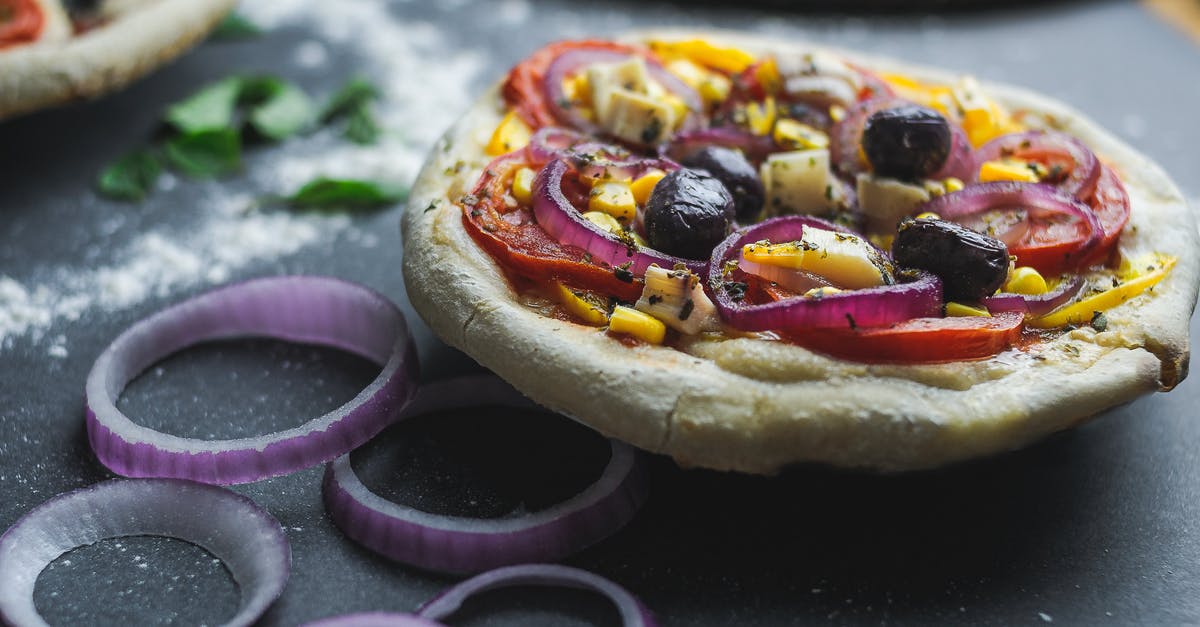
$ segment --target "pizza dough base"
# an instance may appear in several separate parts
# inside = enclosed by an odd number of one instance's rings
[[[120,88],[174,58],[200,41],[233,7],[237,0],[160,0],[131,5],[131,9],[104,26],[77,37],[54,41],[40,41],[33,44],[0,51],[0,119],[74,100],[94,97]]]
[[[464,231],[460,207],[452,203],[473,186],[487,160],[482,148],[505,110],[496,85],[442,139],[419,177],[402,221],[405,279],[412,304],[440,338],[489,367],[540,404],[642,448],[671,456],[684,465],[771,475],[791,463],[810,462],[887,471],[922,469],[1018,448],[1152,390],[1171,388],[1187,374],[1188,324],[1197,297],[1198,228],[1178,189],[1158,166],[1067,106],[1018,88],[986,83],[987,92],[1010,108],[1037,112],[1049,123],[1080,137],[1119,172],[1131,195],[1132,218],[1120,246],[1127,255],[1158,251],[1179,257],[1177,267],[1153,290],[1107,312],[1109,330],[1077,329],[1025,353],[1013,350],[984,361],[936,365],[869,365],[833,359],[786,343],[747,338],[687,343],[687,352],[660,346],[627,347],[594,328],[544,317],[522,304],[493,260]],[[745,33],[658,32],[630,38],[684,39],[698,37],[760,53],[815,50],[819,47],[766,41]],[[905,73],[921,79],[949,83],[957,77],[938,71],[836,50],[832,51],[872,69]]]

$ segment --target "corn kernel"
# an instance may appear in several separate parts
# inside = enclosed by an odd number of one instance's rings
[[[631,183],[630,189],[636,204],[645,206],[654,188],[667,174],[660,170],[651,170]]]
[[[605,181],[597,184],[592,188],[589,198],[588,207],[589,211],[598,211],[606,213],[620,221],[631,223],[636,216],[636,203],[629,183],[622,181]]]
[[[830,286],[823,286],[810,289],[803,294],[804,297],[814,299],[819,299],[834,294],[842,292],[840,289]]]
[[[609,321],[604,309],[597,304],[590,302],[584,297],[584,293],[575,291],[561,283],[555,282],[555,288],[556,294],[559,300],[571,315],[591,326],[603,326]]]
[[[654,317],[632,308],[619,305],[615,308],[609,320],[609,331],[613,333],[624,333],[651,344],[661,344],[665,337],[666,328],[664,323]]]
[[[780,88],[782,81],[779,70],[774,58],[768,58],[755,69],[754,73],[757,80],[767,94],[776,93]]]
[[[563,84],[563,96],[568,100],[574,102],[585,102],[590,100],[590,95],[591,91],[587,72],[580,72],[571,78],[564,79]]]
[[[582,217],[587,220],[598,226],[603,230],[611,232],[623,230],[621,224],[614,217],[607,213],[600,211],[589,211],[583,213]]]
[[[508,153],[525,147],[531,139],[532,131],[517,114],[515,109],[507,113],[495,129],[485,149],[488,155],[495,156]]]
[[[979,182],[1002,181],[1016,181],[1036,183],[1040,181],[1036,167],[1031,168],[1027,162],[1012,160],[995,160],[985,162],[980,166]]]
[[[833,122],[839,122],[845,119],[847,112],[844,107],[837,105],[830,105],[829,112],[830,117]]]
[[[950,177],[943,180],[943,185],[947,193],[960,191],[965,187],[964,183],[959,179],[954,177]]]
[[[940,219],[940,217],[937,213],[931,212],[922,212],[915,217],[918,219]]]
[[[703,100],[708,104],[712,104],[724,102],[728,97],[732,88],[732,81],[728,78],[719,74],[712,74],[699,85],[698,90]]]
[[[987,309],[980,307],[976,307],[955,302],[947,302],[945,306],[945,312],[947,317],[991,317],[990,313]]]
[[[532,188],[535,177],[535,172],[529,168],[520,168],[514,175],[512,186],[512,195],[520,204],[531,204]]]
[[[765,135],[770,132],[775,122],[777,114],[776,104],[773,97],[768,96],[763,103],[751,103],[747,105],[745,110],[748,125],[751,132],[757,135]]]
[[[1004,287],[1004,291],[1012,293],[1027,295],[1040,295],[1048,292],[1048,286],[1043,276],[1035,269],[1031,267],[1017,267],[1011,273]]]
[[[776,142],[788,149],[808,149],[827,148],[829,144],[829,137],[823,132],[793,119],[785,118],[777,121],[773,131],[773,136]]]

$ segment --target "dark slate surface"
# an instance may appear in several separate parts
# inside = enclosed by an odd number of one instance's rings
[[[802,467],[772,479],[680,471],[666,460],[653,460],[652,497],[635,521],[617,535],[567,561],[627,585],[668,625],[765,625],[814,623],[1175,624],[1200,622],[1200,425],[1193,419],[1200,383],[1193,377],[1170,394],[1146,397],[1022,452],[929,473],[881,478]],[[538,4],[523,37],[490,33],[479,9],[470,18],[426,5],[398,4],[397,10],[461,26],[461,36],[494,49],[487,74],[497,74],[542,41],[585,32],[606,32],[645,22],[735,26],[753,24],[777,35],[796,34],[1022,84],[1071,102],[1163,164],[1192,199],[1200,196],[1196,103],[1200,101],[1200,55],[1184,38],[1131,3],[1070,4],[943,17],[770,15],[649,2],[611,6],[565,2]],[[79,202],[99,168],[152,132],[161,107],[233,68],[287,71],[283,45],[306,34],[288,29],[253,42],[205,46],[124,94],[0,124],[0,272],[28,281],[54,262],[86,263],[145,228],[188,225],[185,201],[197,186],[189,183],[142,206]],[[131,414],[173,432],[246,435],[296,423],[348,399],[373,374],[369,365],[335,352],[267,342],[231,342],[179,354],[134,384],[122,403]],[[71,348],[66,359],[49,358],[43,341],[18,337],[0,356],[0,529],[52,495],[106,478],[89,451],[83,430],[81,389],[92,360],[119,330],[188,290],[115,313],[90,312],[51,328]],[[190,544],[168,540],[137,538],[98,544],[61,558],[39,581],[37,600],[47,617],[60,624],[218,623],[236,604],[236,588],[220,565]],[[319,493],[320,468],[240,488],[271,511],[286,528],[295,559],[289,587],[263,623],[287,625],[352,610],[411,610],[454,579],[422,573],[375,557],[346,540],[323,514]],[[301,272],[328,273],[369,284],[403,304],[396,210],[355,218],[357,226],[377,232],[385,245],[366,250],[348,239],[245,269],[238,276]],[[460,625],[610,624],[615,618],[603,603],[583,593],[526,591],[492,594],[463,613]],[[438,344],[404,304],[418,330],[427,380],[472,369],[472,362]],[[333,73],[315,88],[330,90],[342,77]],[[349,67],[356,60],[335,50],[336,64]],[[118,230],[103,229],[115,215],[123,220]]]

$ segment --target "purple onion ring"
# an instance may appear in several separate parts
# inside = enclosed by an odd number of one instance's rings
[[[617,584],[600,576],[581,569],[551,564],[526,564],[496,569],[476,576],[450,588],[426,604],[418,612],[418,616],[441,621],[455,613],[470,598],[487,591],[518,586],[548,586],[572,588],[596,592],[610,599],[616,607],[624,627],[653,627],[657,624],[647,608],[625,589]]]
[[[661,267],[672,268],[677,263],[682,263],[694,272],[703,273],[706,265],[705,261],[682,259],[630,243],[624,242],[585,218],[570,202],[562,191],[562,180],[568,169],[568,164],[562,159],[548,163],[538,174],[534,182],[533,207],[538,224],[552,237],[564,245],[575,246],[588,252],[594,261],[605,262],[614,268],[630,262],[629,271],[636,276],[642,276],[651,264],[657,264]]]
[[[735,328],[746,331],[800,331],[813,328],[864,327],[882,326],[920,317],[940,317],[942,302],[942,284],[933,274],[920,273],[916,280],[907,283],[835,293],[818,299],[796,298],[755,305],[736,303],[727,289],[722,288],[724,262],[738,256],[744,244],[760,241],[785,242],[801,239],[804,227],[844,231],[832,224],[809,216],[792,215],[774,218],[736,232],[715,248],[709,266],[709,285],[721,318]]]
[[[1066,193],[1082,200],[1088,200],[1095,191],[1100,175],[1100,163],[1094,152],[1078,139],[1064,133],[1037,130],[1000,136],[982,145],[975,153],[970,181],[978,181],[979,170],[984,162],[1001,159],[1011,155],[1019,155],[1026,151],[1037,153],[1042,152],[1054,153],[1068,156],[1075,164],[1066,179],[1054,186]]]
[[[406,614],[383,612],[364,612],[330,617],[307,623],[302,627],[444,627],[442,623],[436,622],[410,614]]]
[[[26,514],[0,537],[0,623],[17,626],[46,625],[33,602],[37,576],[57,558],[78,547],[113,538],[148,535],[175,538],[200,546],[222,561],[241,590],[237,613],[224,624],[228,627],[252,625],[281,594],[287,582],[290,565],[290,547],[280,523],[248,498],[218,487],[173,479],[107,481],[54,497]]]
[[[984,306],[992,313],[1012,311],[1019,312],[1035,317],[1046,314],[1062,306],[1073,299],[1081,290],[1086,281],[1080,276],[1074,275],[1060,284],[1056,289],[1041,295],[1027,295],[1011,293],[1000,293],[983,299]]]
[[[99,356],[86,381],[87,427],[90,444],[101,463],[118,474],[136,477],[174,477],[215,484],[245,483],[292,472],[330,460],[366,442],[394,420],[414,392],[417,370],[415,346],[400,311],[382,295],[356,284],[325,277],[286,276],[252,280],[211,291],[157,313],[126,330]],[[384,366],[378,376],[350,402],[297,428],[257,437],[223,440],[202,440],[168,435],[133,422],[114,405],[122,390],[139,373],[170,354],[205,341],[250,336],[324,345],[354,353]]]
[[[636,451],[624,443],[611,439],[611,457],[600,477],[576,496],[546,509],[516,518],[481,519],[433,514],[388,500],[370,491],[355,474],[349,453],[328,464],[324,481],[324,497],[330,517],[347,536],[366,547],[393,560],[438,572],[472,573],[515,563],[563,558],[603,539],[627,524],[645,500],[647,488],[645,471]],[[496,405],[536,408],[531,402],[494,375],[465,377],[423,387],[403,416],[411,416],[457,408]]]
[[[660,149],[660,154],[676,161],[684,161],[693,153],[707,146],[717,146],[741,150],[747,159],[755,163],[760,163],[779,148],[771,136],[760,136],[736,127],[715,127],[679,133]]]

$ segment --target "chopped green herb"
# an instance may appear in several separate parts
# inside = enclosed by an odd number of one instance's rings
[[[293,84],[277,79],[266,79],[262,85],[266,96],[252,110],[249,117],[250,124],[263,136],[276,141],[285,139],[309,128],[314,120],[314,105],[305,92]]]
[[[365,106],[353,111],[348,117],[347,124],[344,131],[344,135],[348,140],[361,145],[368,145],[376,143],[381,133],[381,128],[369,108]]]
[[[1094,311],[1091,321],[1091,326],[1098,332],[1102,332],[1106,331],[1108,324],[1107,318],[1104,312],[1100,311]]]
[[[148,191],[153,188],[162,170],[160,159],[151,151],[143,149],[128,154],[101,172],[97,180],[97,186],[100,192],[106,196],[117,199],[135,201],[143,199]]]
[[[206,130],[184,134],[171,139],[165,144],[165,153],[172,166],[186,175],[198,178],[208,178],[234,171],[240,167],[241,138],[235,129],[225,128]]]
[[[241,14],[235,12],[227,15],[215,28],[212,33],[211,38],[217,40],[232,40],[252,38],[262,34],[262,29]]]
[[[322,122],[327,122],[339,116],[349,114],[378,99],[380,95],[379,89],[371,82],[360,76],[356,76],[347,81],[339,90],[332,95],[322,108],[319,117]]]
[[[407,197],[408,191],[406,187],[392,183],[366,180],[319,178],[310,182],[286,199],[289,204],[298,208],[347,208],[366,209],[383,207],[403,201]]]
[[[165,116],[166,121],[184,134],[217,129],[226,129],[234,126],[234,113],[243,88],[243,79],[239,77],[230,77],[207,86],[186,99],[169,107]]]

